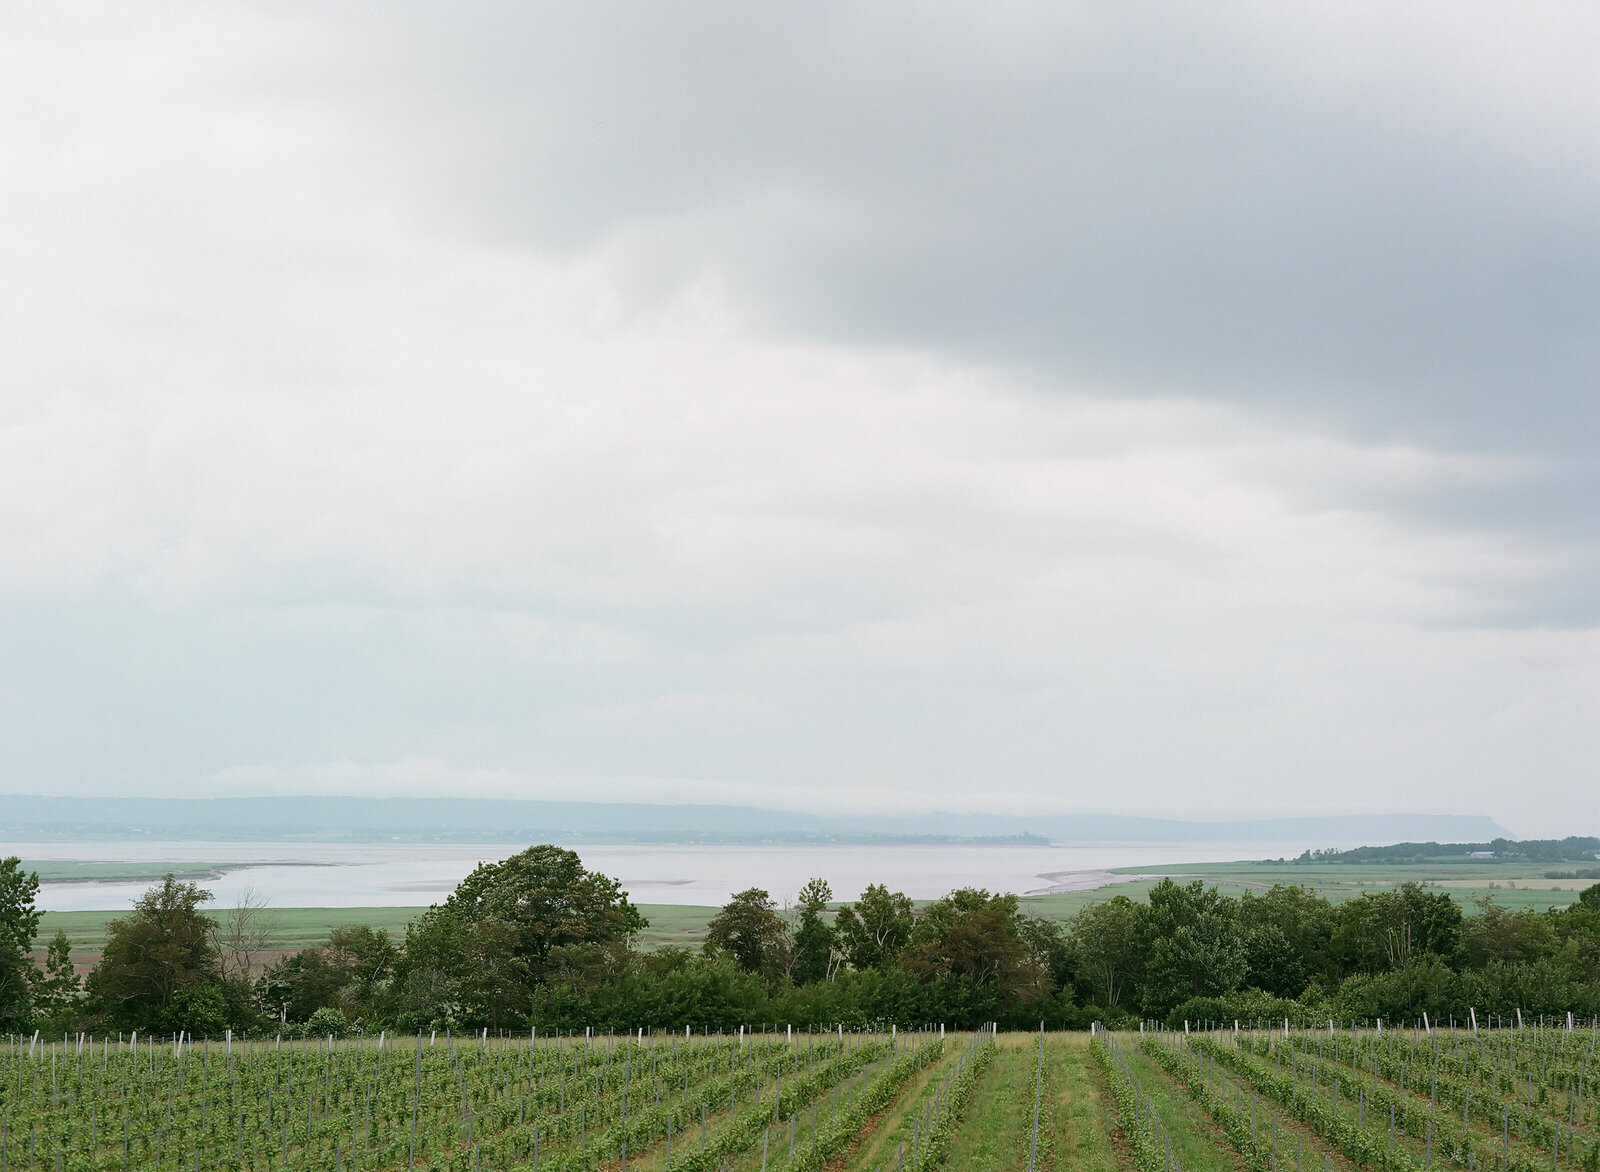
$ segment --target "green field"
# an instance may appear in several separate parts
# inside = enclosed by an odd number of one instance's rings
[[[123,861],[53,860],[23,861],[24,870],[36,873],[42,882],[104,882],[159,881],[167,872],[182,880],[196,882],[216,879],[227,871],[241,868],[246,864],[197,862],[182,863]]]
[[[398,939],[403,936],[408,923],[427,909],[421,907],[305,908],[264,909],[260,914],[269,931],[267,949],[278,953],[325,944],[331,929],[346,924],[364,924],[386,931]],[[654,948],[673,944],[698,947],[714,909],[683,905],[645,905],[639,906],[651,925],[640,937],[640,947]],[[45,912],[39,931],[39,939],[47,939],[60,929],[66,932],[75,954],[97,954],[104,945],[106,923],[122,913],[111,911]]]
[[[1592,1168],[1600,1157],[1600,1108],[1584,1090],[1594,1043],[1589,1030],[1489,1028],[1478,1031],[1343,1026],[1327,1029],[1048,1035],[822,1029],[762,1034],[650,1032],[643,1035],[414,1037],[186,1044],[76,1037],[49,1043],[12,1039],[0,1055],[0,1162],[68,1172],[158,1169],[549,1170],[668,1172],[932,1172],[1320,1172],[1536,1172]]]
[[[1025,902],[1039,914],[1065,919],[1087,904],[1120,893],[1139,900],[1160,877],[1199,878],[1236,898],[1247,891],[1261,893],[1276,884],[1303,886],[1337,903],[1365,892],[1392,890],[1407,882],[1420,882],[1449,892],[1470,916],[1478,911],[1475,901],[1488,895],[1508,910],[1563,908],[1575,902],[1580,892],[1598,881],[1593,878],[1546,879],[1545,872],[1570,868],[1560,865],[1493,860],[1482,862],[1441,862],[1417,864],[1353,864],[1277,861],[1187,864],[1116,868],[1114,874],[1152,876],[1089,891],[1027,897]]]

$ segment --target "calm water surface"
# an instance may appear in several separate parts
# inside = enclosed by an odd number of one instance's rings
[[[855,899],[867,884],[880,882],[918,898],[934,898],[963,885],[1024,894],[1057,886],[1096,887],[1104,879],[1091,873],[1122,867],[1291,856],[1304,848],[1297,844],[1065,844],[1042,847],[951,846],[947,845],[858,846],[846,845],[730,846],[667,845],[574,847],[588,867],[618,878],[635,902],[720,906],[732,893],[755,885],[781,899],[794,894],[812,875],[827,878],[839,899]],[[153,842],[0,843],[0,851],[27,859],[237,863],[246,865],[204,884],[225,907],[248,885],[279,907],[421,906],[441,900],[478,862],[502,859],[524,845]],[[124,910],[149,883],[53,882],[42,885],[39,904],[45,910]]]

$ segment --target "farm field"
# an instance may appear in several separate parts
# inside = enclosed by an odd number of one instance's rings
[[[1356,1028],[1108,1034],[801,1030],[742,1035],[454,1036],[200,1043],[122,1039],[9,1040],[0,1059],[0,1162],[45,1169],[527,1169],[662,1172],[879,1172],[944,1168],[973,1172],[1290,1172],[1428,1172],[1537,1172],[1595,1168],[1600,1111],[1591,1100],[1595,1029],[1487,1027],[1478,1031]]]
[[[1424,883],[1450,893],[1469,917],[1478,911],[1474,901],[1488,895],[1507,910],[1565,908],[1576,901],[1580,892],[1598,881],[1592,874],[1576,878],[1547,878],[1546,872],[1572,869],[1567,865],[1502,861],[1381,864],[1297,863],[1292,861],[1225,862],[1114,868],[1113,874],[1141,877],[1091,890],[1029,897],[1025,902],[1042,914],[1064,919],[1084,906],[1119,894],[1141,899],[1159,878],[1201,879],[1235,898],[1248,891],[1259,894],[1277,884],[1302,886],[1338,903],[1366,892],[1393,890],[1408,882]]]
[[[332,929],[344,924],[364,924],[387,932],[398,941],[403,938],[407,924],[427,909],[420,907],[377,907],[373,908],[268,908],[259,913],[268,933],[263,958],[267,960],[305,948],[325,945]],[[638,938],[637,944],[646,950],[674,944],[698,949],[704,937],[706,925],[717,909],[688,905],[638,905],[651,925]],[[106,922],[126,912],[118,911],[44,912],[37,936],[40,948],[59,930],[67,932],[75,963],[85,970],[95,962],[104,946]]]

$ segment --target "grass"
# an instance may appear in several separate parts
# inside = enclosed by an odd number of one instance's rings
[[[332,928],[349,924],[364,924],[386,931],[398,939],[404,935],[407,924],[428,909],[420,907],[383,907],[375,908],[267,908],[260,914],[268,927],[267,951],[293,951],[325,943]],[[706,925],[716,909],[677,905],[639,905],[650,926],[640,936],[641,947],[652,949],[667,945],[678,945],[698,949],[704,937]],[[45,912],[39,930],[39,941],[48,941],[58,929],[66,932],[74,953],[96,954],[104,947],[106,923],[123,913],[112,911]]]
[[[1117,1172],[1118,1164],[1112,1137],[1111,1119],[1114,1113],[1106,1097],[1088,1050],[1088,1038],[1080,1033],[1048,1037],[1047,1046],[1054,1076],[1050,1085],[1053,1096],[1053,1118],[1056,1141],[1052,1168],[1077,1172]]]
[[[924,1093],[942,1077],[957,1051],[955,1046],[948,1046],[944,1057],[918,1073],[908,1081],[898,1097],[882,1115],[861,1144],[839,1167],[855,1172],[864,1172],[885,1165],[893,1168],[896,1145],[902,1140],[902,1131],[908,1135],[909,1121],[913,1113],[920,1109]]]
[[[1478,912],[1475,901],[1488,895],[1508,910],[1562,908],[1576,902],[1580,892],[1597,882],[1592,879],[1545,879],[1545,871],[1564,869],[1550,864],[1503,861],[1400,864],[1347,864],[1262,861],[1258,862],[1206,863],[1116,868],[1114,874],[1165,877],[1180,881],[1198,878],[1236,898],[1248,891],[1260,894],[1276,884],[1300,885],[1338,903],[1367,892],[1394,890],[1406,882],[1422,882],[1448,892],[1469,916]],[[1085,906],[1121,894],[1139,901],[1159,878],[1142,878],[1086,891],[1027,897],[1023,902],[1032,913],[1065,920]]]
[[[22,861],[21,870],[36,873],[42,882],[101,882],[158,881],[169,872],[182,881],[210,881],[245,864],[197,862],[181,863],[159,862],[64,860],[53,860]]]
[[[1019,1159],[1025,1159],[1028,1131],[1031,1126],[1032,1087],[1037,1053],[1034,1035],[1008,1034],[1001,1037],[998,1053],[976,1082],[962,1126],[953,1139],[946,1157],[946,1166],[980,1172],[997,1172],[1017,1168]]]
[[[1239,1172],[1241,1165],[1234,1151],[1217,1132],[1203,1110],[1165,1074],[1161,1067],[1140,1051],[1131,1037],[1122,1047],[1132,1073],[1145,1093],[1154,1101],[1164,1124],[1172,1132],[1172,1152],[1176,1161],[1191,1172]]]

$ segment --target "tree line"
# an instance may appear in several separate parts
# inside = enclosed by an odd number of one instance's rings
[[[1446,893],[1413,883],[1335,903],[1296,885],[1233,897],[1202,882],[1159,881],[1142,899],[1119,895],[1090,904],[1066,921],[1031,915],[1018,897],[965,887],[921,906],[882,885],[870,885],[856,901],[837,905],[825,879],[811,879],[788,909],[757,887],[736,894],[711,919],[701,948],[636,946],[647,921],[613,878],[586,869],[575,852],[544,844],[475,869],[447,898],[410,922],[401,941],[364,924],[337,927],[326,942],[260,965],[266,930],[252,901],[212,916],[208,891],[168,875],[107,927],[104,951],[84,981],[74,972],[67,936],[58,932],[35,963],[37,881],[14,857],[0,862],[0,1030],[190,1032],[341,1034],[349,1030],[729,1028],[762,1023],[920,1023],[1085,1026],[1092,1021],[1274,1019],[1409,1020],[1429,1015],[1600,1013],[1600,883],[1567,909],[1511,912],[1486,897],[1473,917]]]

